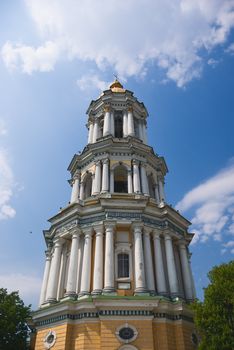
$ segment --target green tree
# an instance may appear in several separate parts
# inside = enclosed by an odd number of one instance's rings
[[[195,325],[201,337],[201,340],[199,348],[201,350],[234,350],[234,261],[214,267],[208,274],[208,276],[210,283],[207,288],[204,288],[204,300],[203,302],[196,300],[192,306],[195,314]]]
[[[7,293],[7,289],[0,288],[0,350],[26,350],[26,341],[28,333],[28,329],[26,321],[30,316],[30,306],[25,306],[23,301],[20,298],[18,292]]]

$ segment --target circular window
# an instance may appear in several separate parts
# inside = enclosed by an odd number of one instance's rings
[[[50,330],[47,334],[44,339],[44,343],[45,349],[49,349],[55,344],[56,340],[56,335],[55,331]]]
[[[134,341],[137,337],[138,333],[136,328],[135,327],[130,325],[126,323],[127,324],[121,325],[121,326],[117,328],[116,333],[117,338],[122,342],[127,343]]]

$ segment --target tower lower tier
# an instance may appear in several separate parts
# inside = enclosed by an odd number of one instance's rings
[[[196,349],[197,338],[194,330],[193,315],[187,304],[179,300],[173,302],[166,298],[162,297],[158,297],[136,296],[132,297],[102,296],[93,297],[89,296],[85,296],[77,301],[65,300],[39,310],[34,313],[34,320],[37,330],[36,335],[35,350],[49,349],[58,350],[79,350],[84,349],[91,350],[108,349],[131,350],[188,350]]]

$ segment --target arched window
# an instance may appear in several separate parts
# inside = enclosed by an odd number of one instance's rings
[[[129,276],[129,254],[125,253],[119,253],[117,257],[118,265],[118,278],[128,278]]]
[[[85,199],[91,196],[92,188],[92,174],[90,173],[88,173],[85,178],[84,189],[84,199]]]
[[[122,113],[120,112],[116,112],[114,117],[115,131],[115,137],[120,138],[124,137],[123,136],[123,120]]]
[[[128,193],[128,187],[127,174],[127,170],[124,166],[120,165],[114,169],[114,192],[123,193]]]
[[[151,198],[155,198],[155,187],[154,180],[152,175],[149,175],[148,177],[148,181],[149,193]]]

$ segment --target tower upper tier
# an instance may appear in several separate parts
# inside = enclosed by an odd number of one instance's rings
[[[91,102],[87,111],[88,117],[88,122],[87,126],[89,131],[88,143],[94,143],[99,139],[111,135],[117,138],[124,138],[128,136],[132,136],[140,139],[143,143],[147,144],[147,135],[146,131],[147,123],[146,121],[148,113],[143,103],[139,102],[132,92],[123,88],[122,84],[117,80],[110,85],[109,90],[105,90],[97,100]]]

